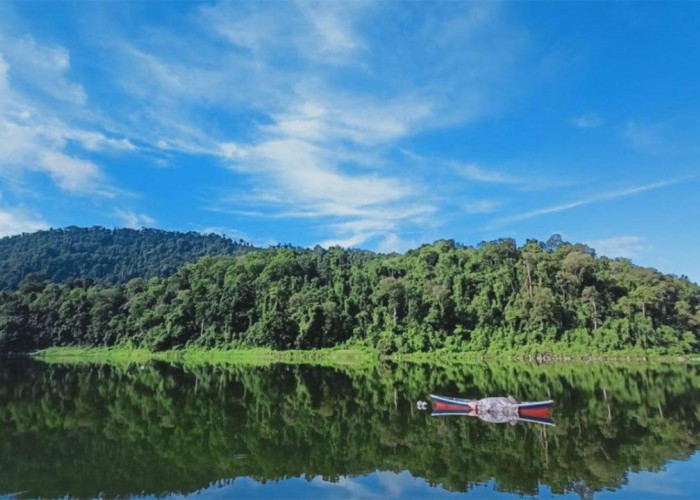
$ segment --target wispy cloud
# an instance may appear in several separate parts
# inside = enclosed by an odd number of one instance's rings
[[[133,229],[138,229],[145,227],[153,226],[156,224],[156,220],[146,214],[136,212],[128,210],[116,209],[114,212],[114,216],[120,221],[123,226]]]
[[[503,202],[498,200],[483,199],[479,200],[476,199],[466,202],[465,207],[465,211],[469,214],[482,214],[491,213],[497,210],[501,206],[503,205]]]
[[[677,158],[692,158],[695,162],[700,152],[700,147],[698,143],[698,132],[700,128],[700,118],[694,113],[671,115],[660,121],[629,120],[622,130],[622,136],[624,140],[632,149],[645,154],[660,156],[665,155],[671,155]]]
[[[605,124],[605,120],[601,116],[597,114],[592,112],[588,112],[571,118],[570,122],[573,126],[584,129],[597,128]]]
[[[0,207],[0,237],[28,232],[32,232],[44,229],[48,229],[48,224],[39,216],[30,212],[18,208],[4,207]]]
[[[682,179],[674,179],[634,187],[621,190],[596,194],[589,197],[566,203],[552,206],[530,211],[515,215],[501,218],[495,220],[491,227],[498,227],[509,223],[516,222],[572,209],[599,202],[626,197],[652,190],[657,189],[679,183]]]
[[[635,121],[629,121],[625,126],[623,135],[626,141],[634,148],[643,152],[656,153],[665,150],[668,146],[668,142],[663,135],[665,126],[662,124],[643,125]]]
[[[133,111],[132,134],[159,150],[212,155],[243,177],[247,186],[215,203],[220,210],[321,218],[332,240],[357,244],[415,227],[435,209],[435,196],[428,196],[420,174],[409,174],[389,154],[401,142],[426,129],[472,121],[500,107],[511,81],[508,77],[522,61],[526,37],[505,20],[499,7],[487,5],[442,6],[447,12],[424,11],[421,6],[409,6],[422,12],[407,27],[418,39],[419,50],[407,54],[402,46],[386,47],[365,36],[373,15],[382,12],[384,5],[360,2],[349,4],[323,4],[289,3],[270,8],[268,4],[217,4],[200,8],[194,22],[211,37],[185,40],[165,30],[147,38],[134,37],[112,43],[123,70],[120,78],[125,89],[140,106]],[[221,121],[241,122],[243,110],[254,115],[243,138],[209,126],[204,102],[216,105]],[[517,184],[520,180],[501,172],[489,171],[473,164],[464,166],[462,176],[480,182]],[[381,236],[377,229],[352,232],[345,223],[366,222],[388,232]],[[405,35],[393,33],[389,40],[401,39]]]
[[[595,249],[598,254],[607,256],[613,258],[621,257],[632,258],[638,258],[651,248],[644,237],[636,236],[618,236],[611,238],[587,241],[586,244]]]
[[[391,233],[378,242],[377,247],[377,251],[384,253],[403,253],[410,249],[418,247],[423,242],[417,239],[408,238],[404,238],[394,233]]]
[[[379,16],[395,15],[386,4],[367,2],[313,4],[298,2],[275,5],[256,3],[222,3],[193,7],[178,22],[179,30],[158,22],[129,32],[108,29],[95,38],[102,57],[108,57],[106,88],[119,99],[93,101],[90,82],[83,85],[72,78],[71,53],[64,47],[21,36],[2,46],[9,56],[0,60],[0,92],[12,93],[12,112],[0,111],[10,124],[0,131],[0,138],[16,146],[0,163],[0,168],[27,171],[26,164],[50,177],[59,188],[69,193],[108,194],[110,181],[98,154],[134,152],[151,155],[154,162],[190,155],[210,157],[235,173],[229,191],[218,185],[220,198],[209,203],[220,211],[269,217],[317,219],[319,239],[360,245],[370,240],[391,244],[426,225],[440,224],[440,218],[429,217],[440,209],[453,185],[448,176],[426,179],[427,171],[411,171],[397,158],[396,149],[418,133],[459,123],[466,124],[498,111],[510,97],[529,84],[522,78],[514,85],[512,76],[530,57],[527,34],[497,4],[444,4],[434,8],[407,4],[406,22],[378,38],[374,30]],[[459,166],[462,179],[487,184],[522,186],[528,184],[514,174],[468,162]],[[495,210],[494,202],[468,202],[466,212],[485,213]],[[144,224],[143,214],[124,212],[122,219],[126,225]],[[403,42],[408,32],[416,40],[409,50]]]
[[[372,239],[380,238],[380,247],[385,251],[399,251],[404,246],[399,244],[401,240],[399,233],[406,229],[407,224],[413,227],[427,228],[434,224],[434,218],[430,217],[438,210],[433,205],[408,205],[402,208],[378,210],[370,209],[360,213],[358,217],[343,221],[329,224],[328,229],[336,237],[320,241],[320,245],[326,247],[339,245],[348,247],[357,246]]]
[[[93,162],[72,157],[60,152],[52,151],[48,151],[43,153],[39,159],[38,166],[52,177],[60,188],[70,192],[79,192],[92,191],[96,180],[99,176],[99,168]]]
[[[276,5],[272,10],[263,4],[237,4],[221,3],[206,7],[201,10],[202,20],[218,34],[236,46],[249,51],[257,57],[268,60],[277,58],[281,53],[286,57],[300,57],[308,60],[329,63],[337,63],[345,60],[354,52],[362,48],[364,44],[360,36],[355,32],[354,23],[361,11],[365,10],[372,5],[366,2],[309,4],[300,2]]]
[[[68,50],[60,46],[43,44],[28,36],[18,38],[0,33],[0,142],[4,151],[0,157],[0,171],[7,177],[20,177],[27,172],[41,172],[48,175],[60,189],[72,194],[113,196],[116,192],[110,185],[100,166],[86,156],[91,153],[107,151],[130,151],[136,148],[128,139],[109,136],[99,130],[72,124],[70,117],[73,109],[84,109],[87,101],[87,94],[81,85],[69,80],[70,55]]]
[[[477,164],[472,163],[470,164],[455,165],[454,170],[460,175],[467,179],[479,182],[503,184],[524,184],[526,181],[515,176],[492,169],[486,169],[478,166]]]
[[[13,76],[24,86],[35,89],[55,99],[77,105],[84,105],[88,99],[84,89],[80,84],[73,82],[68,78],[67,73],[70,68],[70,55],[68,50],[64,47],[39,43],[30,36],[18,37],[0,37],[3,44],[3,52],[9,64],[13,70]]]

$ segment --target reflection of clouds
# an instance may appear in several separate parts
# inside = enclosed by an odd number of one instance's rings
[[[696,496],[687,494],[690,491],[697,492],[697,475],[696,471],[700,470],[700,455],[696,454],[687,462],[672,461],[665,466],[664,470],[657,472],[644,471],[636,473],[630,474],[628,480],[628,485],[623,489],[627,492],[643,493],[651,495],[654,497],[681,497]],[[688,472],[687,477],[684,477],[686,472]],[[694,466],[690,466],[692,462]]]
[[[346,495],[340,495],[341,491],[348,493],[348,498],[381,498],[381,496],[378,492],[374,492],[363,484],[360,479],[345,477],[340,477],[337,482],[328,482],[317,476],[312,481],[313,484],[321,488],[330,489],[331,496],[341,496],[346,497]]]
[[[403,492],[417,487],[418,486],[428,486],[425,480],[412,477],[408,471],[404,471],[399,474],[386,472],[378,473],[378,481],[385,487],[386,491],[385,497],[396,498],[400,497]]]
[[[336,487],[340,487],[351,493],[351,498],[402,498],[406,492],[408,496],[412,496],[409,492],[417,488],[429,488],[426,481],[412,477],[408,471],[404,471],[400,473],[388,472],[376,472],[366,476],[354,477],[341,477],[337,483],[331,483],[323,481],[325,486]]]
[[[307,480],[304,476],[276,481],[259,482],[247,476],[213,483],[206,488],[186,495],[172,495],[167,498],[198,498],[217,499],[240,498],[294,499],[310,498],[319,499],[404,499],[427,498],[500,498],[517,500],[536,497],[526,497],[513,493],[498,491],[493,480],[475,485],[466,492],[452,492],[436,486],[431,486],[426,480],[412,476],[407,470],[399,473],[379,471],[360,476],[341,476],[335,481],[326,481],[320,475]],[[612,491],[600,491],[595,493],[595,498],[635,498],[646,499],[669,498],[695,498],[699,486],[700,454],[696,453],[687,461],[670,461],[663,470],[658,472],[643,471],[629,474],[627,485]],[[572,492],[562,495],[554,494],[548,486],[541,483],[538,498],[562,497],[575,499],[579,496]],[[141,498],[155,498],[149,495]]]
[[[392,498],[443,498],[465,495],[462,493],[450,492],[440,487],[431,486],[426,480],[412,476],[409,471],[403,471],[399,473],[382,471],[354,477],[341,476],[337,482],[328,482],[319,477],[314,478],[313,483],[328,492],[330,498],[340,497],[370,499],[379,498],[383,499]]]
[[[674,486],[668,483],[667,477],[661,482],[655,473],[647,472],[643,472],[635,476],[633,481],[631,479],[627,491],[641,492],[664,497],[682,497],[686,496],[680,485]]]
[[[240,477],[230,481],[222,481],[185,496],[189,498],[223,499],[228,498],[250,498],[289,499],[298,498],[333,499],[337,498],[356,499],[396,499],[463,497],[465,493],[451,492],[439,487],[430,486],[424,479],[413,477],[407,470],[399,473],[391,472],[376,472],[360,476],[341,476],[335,481],[328,481],[319,476],[308,479],[300,477],[276,481],[259,482],[249,477]],[[185,497],[174,495],[167,497],[172,499]]]

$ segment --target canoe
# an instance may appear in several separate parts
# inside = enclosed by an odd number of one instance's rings
[[[433,401],[433,414],[439,412],[444,415],[472,415],[476,413],[478,400],[457,398],[435,395],[429,395]]]
[[[554,400],[547,400],[545,401],[519,402],[515,401],[511,404],[507,404],[498,408],[495,413],[508,415],[517,420],[550,425],[555,425],[549,414]],[[440,416],[455,415],[479,417],[485,420],[490,420],[479,414],[480,400],[459,398],[436,395],[430,395],[433,402],[433,416]],[[493,414],[495,412],[491,411],[487,413]]]

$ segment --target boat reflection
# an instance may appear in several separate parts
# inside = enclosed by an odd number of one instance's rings
[[[556,425],[550,415],[550,411],[554,400],[531,402],[519,402],[511,396],[505,397],[489,397],[478,400],[457,398],[435,395],[430,395],[433,405],[433,410],[431,416],[465,416],[474,417],[486,422],[499,424],[504,423],[515,425],[519,422],[528,422],[552,426]]]

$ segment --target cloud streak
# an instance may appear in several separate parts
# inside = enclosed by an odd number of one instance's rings
[[[560,212],[599,202],[620,198],[632,196],[641,193],[665,187],[679,183],[683,179],[675,179],[647,184],[626,189],[598,194],[571,202],[547,207],[530,211],[515,215],[496,219],[491,227],[499,227],[511,223]]]
[[[524,180],[506,173],[490,169],[485,169],[480,167],[476,164],[459,165],[455,166],[454,168],[457,173],[466,179],[478,182],[502,184],[523,184],[528,182]]]
[[[478,200],[469,200],[465,205],[465,211],[469,214],[484,214],[491,213],[497,210],[503,203],[497,200],[484,199]]]

